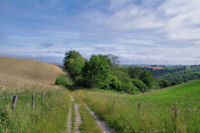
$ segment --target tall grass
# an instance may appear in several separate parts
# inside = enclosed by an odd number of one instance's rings
[[[82,122],[80,126],[80,132],[83,133],[103,133],[102,129],[99,127],[95,119],[84,106],[81,100],[78,96],[73,93],[72,92],[74,99],[75,97],[76,102],[79,104],[79,108],[81,116]]]
[[[99,115],[103,120],[107,121],[110,126],[115,129],[116,132],[123,132],[127,133],[140,132],[169,132],[167,133],[175,132],[186,133],[184,132],[192,133],[196,133],[200,131],[200,94],[200,81],[194,81],[189,83],[177,86],[157,92],[146,95],[142,95],[134,96],[121,94],[101,92],[95,91],[79,90],[75,92],[89,105],[91,109]],[[177,107],[175,110],[175,106]]]
[[[61,87],[49,84],[54,84],[56,77],[62,74],[66,74],[61,67],[51,64],[34,61],[22,59],[17,59],[4,57],[0,57],[0,133],[34,133],[53,133],[66,132],[68,110],[71,105],[70,99],[65,89],[61,95]],[[13,94],[18,96],[16,108],[13,110],[11,106]],[[36,95],[35,96],[35,108],[32,108],[32,94]],[[42,97],[41,92],[45,90],[45,99],[42,104]]]
[[[15,94],[19,96],[18,97],[16,108],[13,110],[11,107],[12,98],[10,94],[7,94],[8,98],[0,101],[0,132],[4,133],[5,132],[38,132],[49,132],[47,133],[64,132],[66,129],[66,123],[68,111],[68,109],[70,105],[70,100],[68,96],[65,91],[64,91],[61,96],[60,91],[56,90],[50,90],[52,91],[47,91],[45,96],[45,100],[43,103],[42,101],[40,92],[35,92],[36,100],[35,104],[35,108],[32,108],[31,101],[32,103],[32,92],[27,92]]]

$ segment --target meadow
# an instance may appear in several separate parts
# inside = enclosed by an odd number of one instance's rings
[[[173,87],[150,93],[146,93],[137,95],[119,94],[114,92],[110,92],[89,90],[77,90],[75,93],[85,102],[86,102],[91,109],[104,120],[117,132],[131,133],[138,132],[166,132],[170,133],[174,132],[185,133],[196,133],[200,131],[200,95],[200,81],[193,81],[188,83],[187,83]]]
[[[55,65],[28,60],[0,57],[0,132],[5,133],[14,133],[18,132],[22,133],[37,132],[46,132],[50,133],[61,132],[66,132],[67,126],[67,119],[69,107],[71,106],[71,101],[68,94],[64,88],[57,86],[53,85],[57,76],[64,73],[61,68]],[[12,99],[14,95],[18,96],[18,97],[15,109],[12,108]],[[32,95],[35,95],[35,108],[32,108]],[[44,101],[42,101],[42,94],[43,90],[45,92]]]

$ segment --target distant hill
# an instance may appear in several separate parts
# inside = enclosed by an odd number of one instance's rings
[[[48,63],[47,63],[31,60],[17,58],[13,58],[5,57],[0,56],[0,78],[8,78],[6,77],[17,79],[24,80],[37,83],[49,85],[50,84],[54,84],[56,78],[60,75],[66,73],[62,70],[61,66]]]

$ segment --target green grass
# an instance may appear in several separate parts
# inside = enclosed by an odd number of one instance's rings
[[[12,94],[4,92],[5,93],[0,93],[0,97],[5,97],[5,96],[9,97],[9,98],[2,100],[1,98],[0,103],[0,132],[4,133],[9,132],[18,132],[22,133],[29,132],[35,133],[40,132],[46,132],[50,133],[61,132],[65,132],[67,127],[67,122],[66,124],[68,111],[70,105],[70,101],[69,97],[65,91],[62,92],[62,95],[60,90],[48,90],[47,92],[46,90],[45,100],[42,104],[41,99],[41,92],[39,91],[35,91],[34,93],[36,97],[35,98],[36,102],[35,103],[35,108],[33,109],[31,103],[32,105],[32,91],[21,92],[16,94],[18,97],[16,108],[13,110],[11,107],[12,98]]]
[[[80,99],[77,95],[73,93],[73,96],[76,101],[79,105],[79,108],[81,116],[82,122],[80,126],[80,132],[83,133],[102,133],[102,131],[96,122],[96,121],[86,108],[84,106]]]
[[[136,132],[169,132],[167,133],[176,132],[184,133],[186,132],[191,133],[195,133],[200,132],[200,94],[200,81],[194,81],[189,83],[177,86],[152,93],[145,95],[138,95],[134,96],[121,94],[102,92],[97,91],[79,90],[75,92],[90,106],[90,108],[94,111],[113,128],[118,132],[125,132],[129,133]],[[177,107],[177,117],[174,116],[175,110],[175,104]],[[138,102],[142,106],[138,110]]]
[[[67,87],[65,86],[71,87],[73,85],[73,81],[68,77],[65,76],[67,75],[60,75],[60,76],[56,78],[55,84],[57,85],[61,85]]]

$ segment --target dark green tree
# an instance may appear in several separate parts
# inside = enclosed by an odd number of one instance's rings
[[[139,67],[130,67],[132,66],[128,67],[128,73],[130,78],[138,79],[140,75],[140,74],[142,71],[143,70]]]
[[[82,71],[83,68],[85,64],[85,60],[86,61],[78,52],[74,51],[68,51],[70,52],[66,52],[65,55],[64,61],[64,65],[66,69],[70,74],[72,78],[72,79],[77,80],[79,78],[80,78]]]
[[[153,77],[151,73],[146,70],[145,70],[141,72],[140,75],[139,79],[145,83],[149,88],[152,88],[153,82]]]
[[[109,83],[110,89],[118,90],[119,92],[121,89],[121,83],[117,77],[113,75],[110,75],[110,85]]]
[[[89,86],[92,87],[106,88],[109,87],[110,77],[110,70],[109,61],[107,57],[108,56],[100,55],[92,55],[89,61],[88,62],[87,61],[83,70],[83,76]]]
[[[138,79],[132,79],[133,84],[138,88],[140,92],[144,92],[148,91],[148,89],[147,85],[140,80]]]

